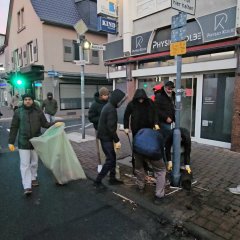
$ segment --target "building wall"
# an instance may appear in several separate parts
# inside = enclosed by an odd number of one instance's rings
[[[31,41],[35,39],[37,39],[38,47],[38,61],[34,63],[40,65],[44,64],[43,54],[42,31],[42,24],[40,20],[34,10],[32,6],[30,1],[26,0],[17,0],[19,1],[14,1],[11,19],[11,24],[9,29],[8,44],[8,58],[7,56],[8,62],[6,62],[7,68],[8,70],[12,70],[11,62],[11,54],[14,50],[24,46],[25,45]],[[24,9],[24,23],[25,27],[22,31],[18,32],[18,25],[17,12],[21,10],[23,7]]]
[[[72,40],[77,40],[77,36],[76,32],[72,29],[67,29],[54,26],[47,25],[43,25],[43,35],[44,49],[43,47],[44,56],[45,70],[51,70],[53,65],[56,71],[79,73],[81,67],[71,62],[64,62],[64,56],[63,39]],[[85,65],[85,73],[98,73],[105,74],[106,70],[103,62],[102,51],[99,52],[100,61],[100,65]],[[107,36],[98,35],[91,33],[87,33],[86,38],[87,40],[96,44],[103,44],[107,42]]]

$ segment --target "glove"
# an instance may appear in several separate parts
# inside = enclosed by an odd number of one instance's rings
[[[121,148],[121,144],[120,141],[116,143],[115,144],[115,149],[118,150]]]
[[[172,171],[173,166],[172,161],[168,161],[167,164],[167,169],[168,171]]]
[[[9,146],[8,144],[9,150],[13,152],[15,150],[15,146],[13,144],[9,144]]]
[[[53,125],[56,127],[59,127],[64,125],[64,123],[62,122],[57,122]]]
[[[124,129],[124,131],[128,136],[129,132],[129,129]]]
[[[158,124],[155,124],[154,128],[155,130],[159,130],[160,128]]]
[[[189,165],[185,165],[185,168],[189,175],[190,173],[191,175],[191,169]]]

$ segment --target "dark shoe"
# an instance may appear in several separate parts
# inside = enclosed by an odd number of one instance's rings
[[[36,180],[32,180],[32,187],[36,187],[39,186],[39,182]]]
[[[103,185],[102,182],[96,182],[96,180],[93,184],[94,187],[99,190],[106,190],[106,186]]]
[[[109,184],[112,185],[120,185],[124,184],[124,182],[115,178],[111,178],[113,179],[109,179]]]
[[[163,198],[164,200],[164,197],[160,198],[156,196],[155,196],[154,200],[154,204],[159,205],[163,204],[164,203]]]
[[[62,187],[60,186],[66,186],[67,184],[68,183],[63,183],[55,182],[56,186]]]
[[[24,194],[25,196],[29,196],[32,192],[32,189],[30,188],[26,188],[28,189],[24,189]]]

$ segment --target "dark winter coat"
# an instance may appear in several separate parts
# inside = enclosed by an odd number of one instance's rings
[[[155,124],[158,124],[157,116],[155,111],[154,104],[151,99],[148,98],[145,91],[142,89],[137,89],[132,100],[128,104],[125,111],[124,116],[124,128],[127,129],[129,128],[129,123],[130,121],[131,129],[134,136],[140,129],[145,128],[153,128]],[[143,103],[139,103],[138,99],[142,99],[140,98],[144,99]]]
[[[173,121],[174,123],[175,119],[175,92],[172,92],[172,97],[169,97],[165,91],[163,87],[160,91],[156,92],[155,97],[155,105],[159,121],[161,124],[161,122],[166,123],[167,118],[170,117]]]
[[[187,129],[183,128],[180,128],[181,136],[181,146],[183,147],[184,151],[183,156],[184,154],[184,164],[186,165],[190,165],[190,161],[191,145],[191,140],[190,133]],[[171,161],[172,157],[171,154],[171,150],[173,143],[173,131],[175,130],[170,130],[172,131],[168,132],[167,136],[165,136],[165,148],[167,161]]]
[[[114,141],[115,143],[119,142],[119,139],[117,133],[117,126],[118,120],[116,107],[117,108],[121,102],[125,100],[125,93],[118,89],[117,89],[112,92],[109,101],[103,108],[99,119],[98,128],[98,132],[97,137],[102,140],[105,141]]]
[[[43,109],[45,113],[50,115],[53,116],[56,114],[58,108],[57,101],[55,99],[49,100],[50,99],[45,99],[42,104],[42,111]]]
[[[97,130],[98,126],[98,123],[102,109],[107,102],[108,101],[106,101],[99,99],[99,93],[97,93],[99,92],[95,93],[94,98],[95,100],[91,106],[88,113],[88,118],[91,123],[93,123],[95,129]]]
[[[46,128],[48,128],[54,124],[55,123],[49,123],[46,119],[43,112],[38,108],[34,105],[33,106],[29,108],[29,109],[24,106],[19,107],[14,113],[14,114],[11,125],[9,137],[9,144],[14,144],[17,135],[18,133],[18,148],[21,149],[33,149],[33,147],[29,140],[34,137],[37,137],[41,135],[41,127]]]

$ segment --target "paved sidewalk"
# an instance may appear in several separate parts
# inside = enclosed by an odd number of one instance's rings
[[[129,198],[141,206],[179,226],[180,225],[185,227],[199,239],[223,239],[240,240],[240,195],[233,195],[228,190],[229,187],[234,187],[240,183],[240,176],[239,172],[240,166],[240,154],[225,149],[194,143],[193,142],[191,158],[194,177],[197,181],[190,193],[183,190],[177,192],[166,197],[160,206],[153,205],[154,187],[148,185],[146,193],[139,193],[134,184],[134,180],[125,176],[125,172],[131,174],[131,169],[125,165],[120,165],[121,175],[126,185],[116,187],[110,186],[105,183],[110,189]],[[95,141],[78,143],[72,142],[73,147],[85,171],[89,178],[94,179],[97,174],[96,170],[98,165],[97,158]],[[131,151],[127,137],[121,130],[119,134],[122,144],[122,149],[117,159],[129,158]],[[85,133],[93,136],[94,132],[90,129]]]

